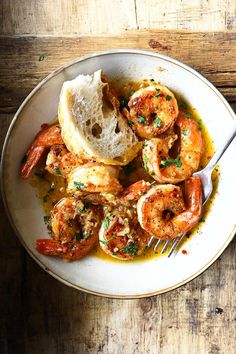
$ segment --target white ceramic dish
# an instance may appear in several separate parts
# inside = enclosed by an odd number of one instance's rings
[[[235,140],[220,161],[220,179],[217,194],[205,223],[201,223],[200,231],[193,236],[183,247],[189,252],[187,256],[182,254],[180,249],[177,255],[169,259],[165,257],[158,258],[143,262],[113,263],[90,256],[76,262],[65,263],[61,260],[44,256],[35,251],[34,244],[36,239],[48,235],[43,220],[43,211],[36,196],[36,192],[27,182],[20,179],[19,174],[20,162],[33,138],[40,128],[42,123],[53,121],[57,114],[57,109],[60,90],[64,81],[72,79],[80,73],[89,74],[101,68],[106,74],[108,78],[126,78],[136,80],[152,77],[172,89],[182,94],[197,110],[204,121],[216,146],[223,138],[223,132],[228,129],[235,118],[234,114],[228,103],[214,86],[196,71],[174,59],[150,51],[128,50],[112,50],[93,54],[76,60],[53,72],[38,85],[25,100],[17,112],[8,132],[3,150],[2,165],[2,191],[5,204],[11,223],[21,242],[29,253],[43,269],[56,278],[68,285],[87,292],[108,297],[127,298],[135,298],[149,296],[162,293],[175,288],[191,280],[201,273],[217,259],[232,239],[235,231],[236,169],[231,167],[235,163],[236,149]]]

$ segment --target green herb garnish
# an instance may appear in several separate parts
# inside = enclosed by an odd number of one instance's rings
[[[142,250],[142,254],[145,254],[148,248],[147,244],[146,246],[144,246]]]
[[[139,123],[144,124],[145,122],[144,116],[143,118],[142,116],[138,114],[137,116],[138,118]]]
[[[182,131],[182,133],[184,136],[188,136],[189,135],[189,131],[190,130],[186,129]]]
[[[132,121],[128,120],[128,124],[131,128],[134,124],[134,122],[132,122]]]
[[[108,215],[104,220],[102,225],[105,231],[106,230],[107,230],[109,226],[109,223],[112,219],[112,215]]]
[[[61,175],[61,172],[59,168],[57,167],[55,167],[54,170],[55,171],[57,175]]]
[[[84,183],[75,181],[74,180],[74,184],[77,190],[78,190],[82,189],[86,187]]]
[[[187,104],[186,103],[182,101],[179,105],[180,108],[183,109],[187,109]]]
[[[84,205],[82,207],[78,208],[78,210],[81,214],[84,210],[85,212],[85,208],[86,209]]]
[[[154,124],[155,128],[160,128],[162,125],[162,120],[158,117],[156,117],[154,121]]]
[[[44,60],[45,59],[45,55],[43,54],[42,53],[39,57],[39,60],[40,62]]]
[[[130,96],[132,96],[135,92],[136,91],[131,90],[130,92]]]
[[[160,95],[162,94],[156,94],[155,97],[157,97],[157,98],[162,96]]]
[[[126,253],[131,254],[129,255],[135,256],[138,250],[138,244],[136,243],[129,245],[122,249],[123,252]]]
[[[144,167],[147,173],[149,173],[149,170],[147,165],[148,163],[148,159],[146,155],[143,156]]]
[[[152,82],[156,81],[152,78],[149,80]]]
[[[74,235],[74,236],[76,239],[78,241],[84,238],[82,237],[84,236],[82,231],[80,230],[81,231],[76,231]]]
[[[192,119],[192,114],[188,113],[184,113],[185,117],[190,118],[188,119]]]
[[[198,123],[198,127],[199,131],[202,131],[202,120],[200,119],[196,122]]]
[[[99,241],[105,245],[107,245],[110,241],[114,239],[114,237],[109,238],[111,239],[103,240],[101,240]]]
[[[169,166],[173,164],[176,164],[176,167],[181,167],[182,165],[182,164],[179,157],[178,157],[174,159],[166,159],[161,162],[160,167],[161,168],[163,168]]]
[[[155,88],[156,91],[160,91],[160,89],[159,88]]]
[[[172,96],[168,95],[166,97],[166,101],[170,101],[172,98]]]

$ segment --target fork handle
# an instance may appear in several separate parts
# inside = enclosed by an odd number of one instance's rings
[[[231,127],[224,139],[222,144],[220,144],[215,153],[209,162],[207,166],[208,171],[209,170],[213,170],[215,166],[221,157],[229,146],[233,139],[235,138],[236,134],[236,124],[234,123],[233,127]]]

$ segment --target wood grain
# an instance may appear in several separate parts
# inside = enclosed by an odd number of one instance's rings
[[[228,29],[236,29],[236,2],[233,0],[196,0],[192,1],[186,0],[169,0],[165,1],[153,0],[69,0],[2,0],[0,3],[0,32],[3,34],[25,34],[38,35],[42,34],[51,35],[78,35],[119,34],[131,29],[182,29],[208,31],[206,30],[216,31]]]
[[[214,83],[226,97],[229,101],[236,101],[236,70],[235,66],[236,52],[236,32],[225,32],[209,33],[205,32],[151,31],[131,31],[120,37],[116,36],[82,37],[0,37],[0,63],[2,69],[0,73],[0,112],[14,112],[25,97],[40,80],[53,70],[72,59],[99,50],[111,48],[135,48],[152,50],[158,52],[163,53],[176,58],[194,67]]]

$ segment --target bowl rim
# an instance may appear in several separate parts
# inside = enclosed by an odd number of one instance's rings
[[[212,259],[207,262],[204,266],[191,276],[181,281],[176,284],[166,288],[152,292],[140,294],[129,294],[125,295],[105,293],[84,288],[65,279],[44,265],[42,261],[29,249],[13,221],[5,192],[4,174],[5,158],[10,136],[16,122],[24,108],[30,101],[34,95],[45,83],[65,69],[73,65],[92,58],[109,55],[124,54],[143,55],[156,58],[159,58],[176,65],[186,70],[201,80],[218,96],[230,114],[233,120],[236,120],[236,117],[234,112],[225,98],[213,84],[206,78],[192,67],[176,59],[160,53],[146,50],[125,48],[123,49],[116,49],[100,51],[97,51],[84,56],[75,58],[75,59],[64,64],[53,71],[38,83],[35,87],[23,101],[15,114],[9,127],[3,144],[0,169],[0,184],[2,197],[5,210],[11,226],[12,227],[20,242],[29,254],[36,262],[39,266],[56,279],[68,286],[72,287],[78,290],[91,294],[108,298],[121,299],[135,299],[148,297],[162,294],[178,288],[194,279],[210,267],[224,251],[229,244],[233,240],[236,229],[236,223],[220,250],[216,253]]]

